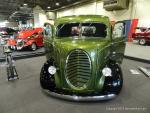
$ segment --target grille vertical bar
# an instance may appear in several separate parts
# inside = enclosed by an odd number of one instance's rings
[[[89,57],[88,54],[84,51],[80,49],[75,49],[77,50],[74,50],[68,55],[66,67],[66,77],[67,79],[71,84],[72,85],[77,88],[80,88],[88,84],[89,79],[90,81],[91,73],[91,62]]]

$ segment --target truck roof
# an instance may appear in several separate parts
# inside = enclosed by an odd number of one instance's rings
[[[67,16],[59,18],[55,20],[55,24],[56,26],[60,24],[69,23],[74,23],[78,22],[82,23],[89,22],[98,22],[106,24],[107,26],[110,25],[110,22],[108,17],[107,16],[97,15],[76,15],[72,16]]]

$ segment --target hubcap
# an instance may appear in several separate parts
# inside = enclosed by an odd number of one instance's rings
[[[33,49],[31,50],[36,50],[36,44],[34,42],[31,47]]]
[[[146,43],[145,39],[141,39],[140,42],[141,45],[144,45]]]

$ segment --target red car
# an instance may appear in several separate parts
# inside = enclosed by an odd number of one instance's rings
[[[20,50],[26,47],[28,47],[32,50],[34,51],[38,48],[36,47],[40,47],[43,46],[43,37],[44,39],[43,33],[44,29],[42,28],[34,28],[36,29],[28,30],[24,30],[19,32],[18,37],[17,35],[15,39],[9,39],[8,43],[11,47],[15,48],[14,47],[18,50]]]
[[[134,40],[138,40],[138,41],[140,45],[144,45],[150,42],[150,28],[146,28],[140,27],[135,29],[139,30],[139,32],[135,33],[132,34],[133,41]]]

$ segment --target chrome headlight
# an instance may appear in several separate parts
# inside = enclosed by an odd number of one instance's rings
[[[106,77],[108,77],[112,76],[112,72],[111,68],[107,67],[106,67],[102,70],[102,74]]]
[[[56,72],[56,67],[52,66],[51,65],[48,69],[48,72],[52,75],[54,75]]]

